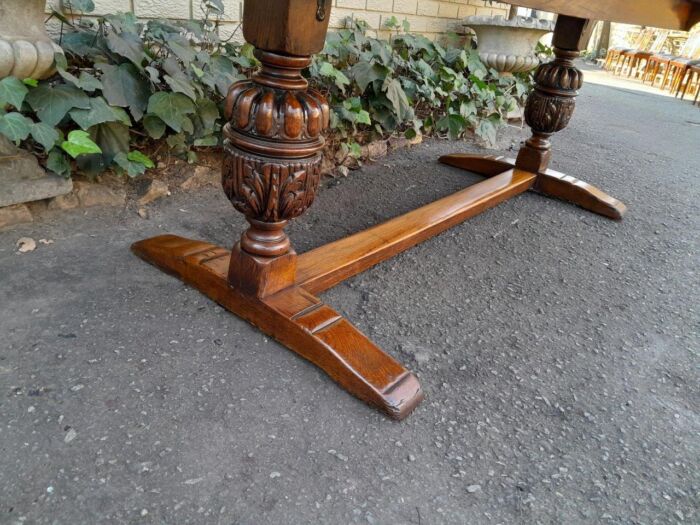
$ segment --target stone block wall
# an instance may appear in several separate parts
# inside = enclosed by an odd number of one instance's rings
[[[387,20],[394,16],[400,21],[406,20],[410,23],[412,32],[422,33],[431,38],[436,38],[446,32],[460,30],[462,21],[465,17],[475,15],[508,15],[509,4],[479,0],[332,0],[331,28],[343,28],[348,18],[364,19],[372,29],[381,31]],[[144,19],[161,17],[175,19],[185,19],[200,17],[200,0],[94,0],[96,7],[95,15],[117,12],[133,11],[137,16]],[[222,33],[228,36],[238,25],[242,17],[243,5],[242,0],[223,0],[226,10],[222,25]],[[49,0],[54,5],[60,4],[60,0]]]

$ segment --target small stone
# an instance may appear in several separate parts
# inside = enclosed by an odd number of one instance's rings
[[[28,223],[33,221],[32,215],[28,207],[24,204],[19,204],[17,205],[8,206],[0,208],[0,228],[12,226],[19,224]]]
[[[39,164],[36,156],[25,150],[18,148],[4,136],[0,135],[0,180],[2,180],[2,191],[0,191],[0,208],[8,206],[41,200],[70,192],[72,188],[72,180],[45,172]]]
[[[345,166],[338,166],[337,168],[337,172],[339,176],[343,177],[347,177],[349,175],[350,169]]]
[[[221,175],[216,171],[206,166],[199,166],[194,170],[194,174],[181,184],[180,187],[185,190],[194,190],[209,186],[218,187],[221,183]]]
[[[400,149],[408,148],[410,145],[410,141],[404,137],[392,137],[389,141],[389,146],[392,151]]]
[[[201,478],[195,478],[186,480],[184,483],[188,485],[192,485],[200,483],[205,478],[199,477]]]
[[[272,472],[271,472],[269,477],[272,479],[274,479],[282,476],[281,475],[279,472],[274,471]]]
[[[36,249],[37,245],[35,240],[31,238],[27,237],[23,237],[18,240],[16,244],[19,253],[26,253],[34,251]]]
[[[139,205],[143,206],[163,197],[170,195],[170,192],[167,184],[160,180],[155,179],[151,180],[144,195],[139,199]]]
[[[366,145],[361,148],[363,158],[374,159],[380,158],[386,156],[388,152],[388,146],[386,140],[378,140],[370,143]]]
[[[142,509],[140,514],[143,518],[144,517],[148,515],[148,510],[146,509]]]
[[[410,454],[408,455],[408,459],[411,463],[412,462],[416,461],[416,457],[412,454]]]
[[[84,386],[83,384],[78,384],[70,388],[71,391],[76,392],[81,390],[85,387]]]
[[[416,136],[411,139],[409,139],[409,143],[411,146],[415,146],[421,144],[423,141],[423,135],[421,134],[417,134]]]
[[[52,494],[54,491],[54,487],[52,486],[48,486],[50,487],[47,487],[46,491],[48,494]]]
[[[422,364],[427,363],[431,359],[431,355],[429,351],[422,347],[410,342],[406,342],[401,345],[401,350],[406,354],[412,357],[417,363]]]
[[[86,181],[77,181],[75,184],[75,192],[79,200],[81,206],[86,208],[96,206],[124,206],[126,199],[126,194],[124,190],[115,191],[103,185],[85,182]]]
[[[54,198],[49,200],[48,205],[48,210],[56,211],[57,210],[68,210],[78,208],[80,204],[78,197],[75,193],[72,192],[67,194],[58,196]]]
[[[143,219],[149,219],[149,215],[148,210],[147,210],[144,208],[139,208],[137,212],[138,215]]]
[[[64,438],[64,443],[69,443],[74,440],[77,436],[77,432],[72,428],[70,428],[66,434]]]
[[[468,493],[475,493],[481,491],[481,486],[478,484],[472,484],[474,485],[469,485],[466,490],[467,490]]]

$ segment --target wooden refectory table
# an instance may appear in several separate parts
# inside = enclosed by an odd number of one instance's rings
[[[302,214],[313,201],[319,185],[323,134],[329,123],[329,107],[322,94],[309,87],[301,72],[324,46],[332,0],[245,0],[244,37],[255,46],[263,68],[250,79],[232,85],[226,102],[225,151],[222,176],[223,189],[235,208],[245,214],[250,225],[231,251],[206,243],[167,234],[135,243],[132,250],[147,261],[175,275],[319,367],[350,393],[397,419],[405,418],[424,398],[417,377],[384,352],[342,316],[318,298],[317,294],[499,203],[528,190],[563,199],[611,219],[622,219],[626,206],[600,190],[570,176],[547,169],[551,158],[550,136],[566,127],[573,113],[577,92],[582,84],[582,75],[573,62],[588,40],[594,20],[607,20],[687,30],[700,20],[700,0],[517,0],[518,5],[559,13],[553,39],[555,58],[537,69],[535,89],[526,103],[525,117],[533,136],[524,144],[515,160],[494,157],[456,154],[443,157],[439,161],[487,177],[484,181],[382,224],[297,256],[283,230],[288,221]]]

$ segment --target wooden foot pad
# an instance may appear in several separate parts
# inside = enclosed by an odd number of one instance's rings
[[[293,286],[263,299],[242,293],[229,285],[227,280],[230,252],[217,246],[172,235],[163,235],[135,243],[131,248],[139,257],[190,284],[231,312],[245,319],[290,349],[318,366],[345,389],[358,398],[378,408],[392,418],[400,420],[406,417],[423,399],[423,392],[416,377],[395,360],[381,350],[349,322],[319,299],[299,286]]]
[[[621,220],[626,212],[626,206],[620,201],[612,197],[594,186],[570,176],[553,170],[547,169],[536,174],[536,179],[531,189],[538,193],[570,202],[591,212],[616,220]],[[439,161],[445,164],[488,177],[493,177],[516,167],[516,161],[505,157],[464,154],[453,154],[440,157]]]

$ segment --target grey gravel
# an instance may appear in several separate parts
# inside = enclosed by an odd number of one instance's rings
[[[71,211],[0,234],[0,523],[346,524],[698,523],[700,519],[700,372],[697,335],[700,111],[674,99],[592,85],[585,86],[571,127],[555,137],[554,167],[598,185],[630,205],[626,220],[617,224],[563,203],[533,194],[522,195],[325,293],[323,297],[386,350],[419,374],[427,399],[405,423],[394,423],[345,393],[320,371],[191,289],[132,256],[128,245],[139,238],[170,232],[231,246],[245,223],[216,188],[175,194],[152,205],[149,220],[139,218],[136,206]],[[314,207],[289,229],[300,252],[454,192],[478,178],[435,163],[436,156],[455,150],[477,150],[469,144],[431,141],[326,183]],[[27,254],[16,254],[15,241],[24,236],[56,240]],[[420,348],[429,358],[412,357],[404,348]],[[470,494],[467,487],[479,483],[481,491]]]

